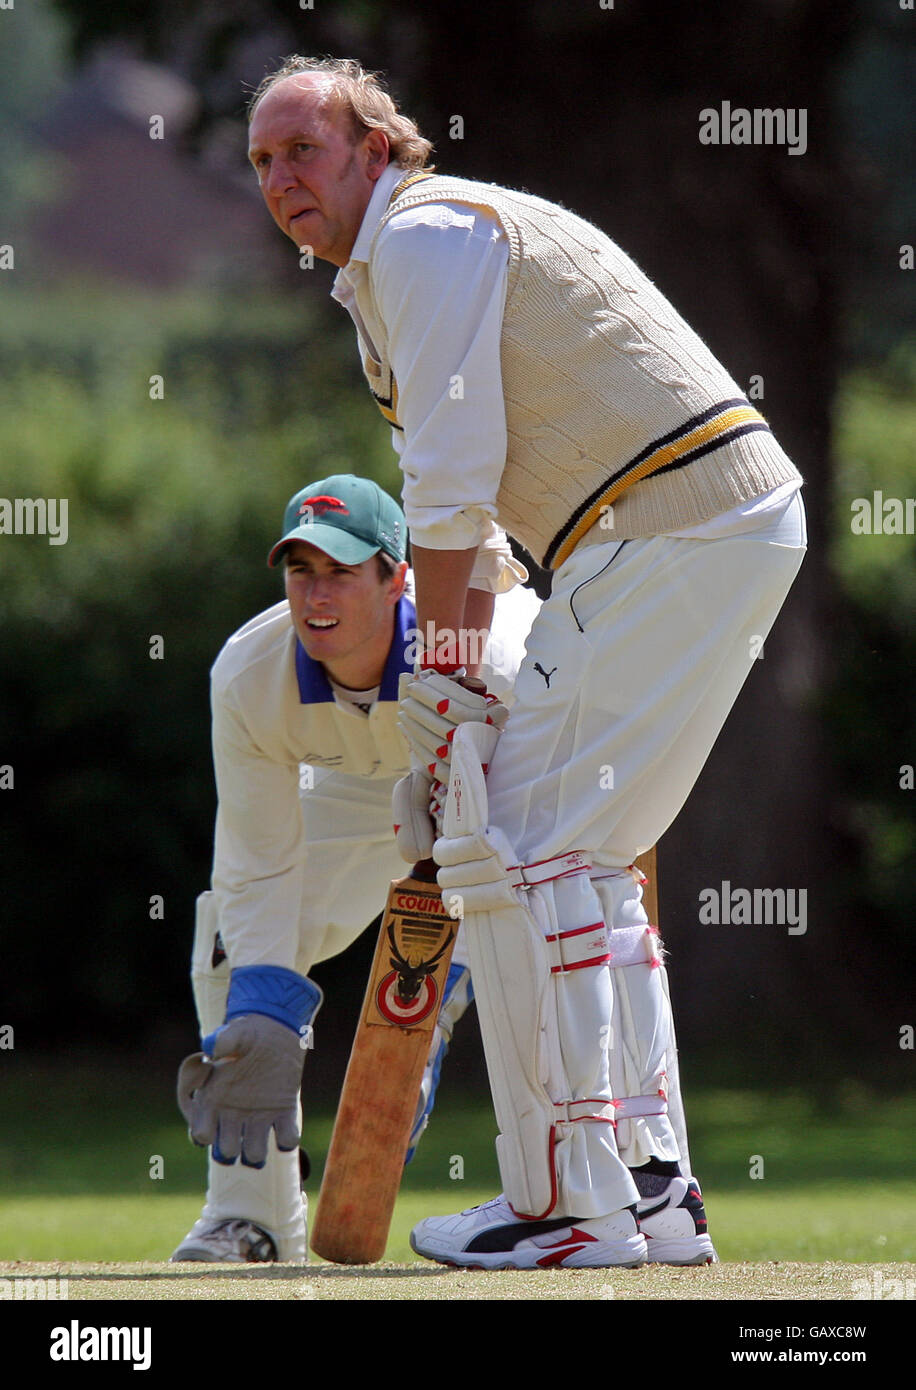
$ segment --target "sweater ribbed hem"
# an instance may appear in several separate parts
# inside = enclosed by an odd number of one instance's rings
[[[579,507],[548,547],[541,563],[556,570],[579,545],[665,534],[698,525],[789,482],[798,481],[801,477],[766,425],[748,420],[732,429],[718,444],[714,440],[687,452],[646,479],[634,482],[615,497],[612,484],[602,489],[589,507]]]

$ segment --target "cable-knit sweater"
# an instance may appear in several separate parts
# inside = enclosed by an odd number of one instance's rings
[[[600,230],[564,208],[528,194],[478,182],[426,173],[407,177],[396,190],[373,238],[368,271],[380,232],[398,211],[425,202],[457,202],[484,209],[498,219],[509,245],[508,283],[501,344],[501,360],[508,438],[506,461],[497,497],[498,521],[541,563],[557,569],[581,540],[622,539],[667,533],[695,525],[800,477],[760,414],[698,336],[633,261]]]

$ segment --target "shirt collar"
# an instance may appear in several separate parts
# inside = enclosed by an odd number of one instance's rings
[[[346,297],[346,290],[351,283],[350,271],[354,262],[367,263],[372,239],[388,207],[392,194],[399,183],[411,172],[398,164],[390,163],[377,181],[368,204],[347,265],[338,271],[331,293],[334,298],[343,301]]]
[[[407,659],[407,650],[412,647],[416,631],[416,611],[413,602],[403,595],[396,608],[394,635],[380,684],[379,701],[397,701],[400,673],[413,671],[413,661]],[[309,656],[297,638],[295,654],[295,667],[301,703],[306,705],[334,702],[335,696],[323,666]]]

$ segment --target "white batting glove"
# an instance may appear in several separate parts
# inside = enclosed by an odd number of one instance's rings
[[[474,722],[489,724],[502,730],[510,712],[496,696],[488,693],[482,682],[475,682],[479,689],[468,689],[457,679],[429,669],[416,676],[403,675],[399,689],[400,701],[399,726],[407,741],[412,753],[434,778],[443,783],[448,783],[451,745],[455,730],[461,723]]]
[[[442,834],[442,826],[448,792],[448,785],[435,779],[432,784],[430,795],[430,813],[435,824],[437,837]]]
[[[427,771],[415,768],[396,783],[392,796],[392,806],[396,844],[401,856],[410,866],[431,857],[436,833],[432,818],[431,795],[435,784]]]
[[[437,878],[442,892],[443,904],[452,915],[463,917],[467,912],[483,911],[490,912],[519,905],[519,895],[510,880],[509,871],[518,861],[512,846],[503,832],[498,827],[485,827],[472,834],[438,838],[432,851],[439,867]]]

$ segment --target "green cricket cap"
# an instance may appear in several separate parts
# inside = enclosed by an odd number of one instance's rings
[[[268,565],[274,567],[280,559],[285,546],[297,541],[307,542],[344,564],[360,564],[382,550],[398,563],[406,558],[407,524],[400,506],[373,481],[353,475],[335,475],[308,485],[293,496],[285,508],[282,538],[275,543],[268,556]]]

